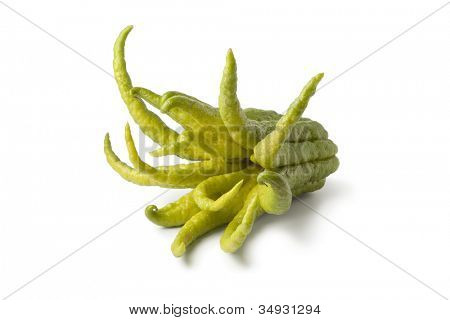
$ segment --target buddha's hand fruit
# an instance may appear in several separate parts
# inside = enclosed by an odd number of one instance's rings
[[[159,149],[151,152],[152,156],[174,155],[195,162],[170,166],[151,167],[141,159],[136,149],[128,124],[125,128],[125,139],[131,167],[121,161],[113,151],[108,133],[105,138],[104,149],[108,163],[120,175],[128,181],[141,185],[193,189],[177,201],[159,209],[154,205],[147,206],[145,213],[149,220],[159,225],[167,227],[182,226],[172,245],[172,251],[175,256],[181,256],[192,241],[207,232],[221,225],[228,224],[220,242],[222,249],[227,252],[233,252],[240,248],[251,231],[254,222],[262,213],[281,214],[289,210],[293,196],[317,190],[324,186],[326,177],[338,169],[337,147],[328,137],[328,133],[320,123],[301,117],[323,74],[318,74],[310,80],[289,107],[285,115],[270,111],[252,108],[242,109],[237,96],[236,62],[231,49],[227,53],[217,108],[180,92],[170,91],[160,95],[141,87],[133,87],[126,68],[124,49],[126,38],[133,27],[129,26],[121,32],[114,45],[114,74],[122,97],[132,117],[143,133],[160,145]],[[144,101],[168,115],[185,129],[179,133],[170,128],[154,113],[148,109]]]

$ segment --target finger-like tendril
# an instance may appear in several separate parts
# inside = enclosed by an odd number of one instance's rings
[[[140,158],[135,146],[135,144],[131,133],[129,124],[127,123],[125,127],[125,139],[130,161],[135,169],[142,171],[148,172],[150,173],[155,172],[155,168],[152,167],[146,163]]]
[[[205,103],[199,101],[193,98],[187,97],[183,95],[175,95],[165,101],[161,106],[161,112],[168,114],[173,119],[184,127],[193,130],[202,130],[205,124],[218,126],[223,124],[218,110]]]
[[[117,84],[122,97],[130,113],[134,120],[139,126],[143,133],[159,144],[163,145],[176,141],[178,133],[171,129],[155,114],[149,110],[148,110],[143,101],[132,93],[132,82],[126,68],[124,48],[126,39],[132,28],[132,26],[128,26],[121,32],[116,41],[114,47],[114,59],[113,61],[114,73]],[[157,97],[155,93],[155,100]]]
[[[224,124],[227,128],[230,135],[234,141],[243,147],[251,150],[256,144],[258,140],[255,132],[249,125],[250,122],[245,113],[242,109],[237,94],[237,68],[235,59],[232,50],[229,49],[226,57],[226,61],[220,86],[220,93],[218,102],[220,115]]]
[[[209,231],[227,222],[226,216],[216,214],[216,212],[202,210],[197,213],[186,222],[177,235],[171,246],[171,249],[174,256],[178,257],[182,256],[185,252],[187,246],[200,236]]]
[[[254,147],[254,157],[257,163],[266,168],[273,168],[274,166],[273,162],[276,156],[289,134],[291,129],[300,118],[306,108],[310,98],[314,95],[317,86],[323,76],[323,72],[314,77],[308,82],[299,95],[290,106],[285,114],[277,123],[275,130],[270,133]]]
[[[221,238],[220,243],[222,250],[229,253],[233,253],[241,247],[251,231],[256,218],[264,212],[259,203],[257,187],[254,187],[248,195],[242,208],[228,225]]]
[[[292,196],[291,189],[287,180],[281,175],[273,171],[266,170],[259,174],[257,178],[258,186],[257,186],[259,202],[264,211],[271,214],[280,214],[284,213],[289,210],[292,200]]]
[[[244,205],[244,200],[256,184],[256,175],[250,175],[245,181],[240,191],[233,200],[228,205],[228,206],[217,211],[201,210],[185,223],[183,227],[180,230],[172,244],[172,251],[174,255],[178,257],[184,254],[187,246],[200,236],[219,226],[230,222],[237,213]]]
[[[246,166],[246,162],[236,161],[227,162],[222,159],[215,159],[198,162],[168,166],[161,166],[155,168],[148,166],[148,171],[140,171],[130,167],[119,159],[112,149],[109,134],[106,134],[104,144],[104,150],[107,160],[111,167],[125,179],[139,185],[150,185],[174,188],[193,188],[208,177],[240,170]]]
[[[200,211],[200,208],[196,204],[193,197],[193,190],[176,201],[165,206],[159,209],[154,205],[147,206],[145,213],[148,219],[154,223],[161,226],[167,227],[171,227],[180,226],[186,223],[192,216]]]
[[[254,166],[247,169],[227,174],[212,177],[207,179],[198,185],[194,190],[194,198],[197,204],[202,210],[217,211],[229,205],[230,202],[234,201],[238,192],[239,192],[244,181],[255,178],[255,174],[260,170]]]

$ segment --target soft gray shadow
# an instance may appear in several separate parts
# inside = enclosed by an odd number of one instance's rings
[[[189,251],[189,247],[187,251],[187,252],[181,257],[177,258],[187,267],[191,267],[192,265],[192,259],[190,253],[188,251]]]
[[[267,229],[274,228],[286,230],[296,241],[307,242],[316,236],[312,227],[313,221],[317,218],[315,212],[300,202],[303,201],[316,210],[320,212],[322,204],[326,202],[332,202],[338,198],[344,193],[349,192],[351,188],[343,183],[336,181],[331,181],[326,184],[324,188],[318,191],[301,195],[297,199],[293,199],[292,205],[290,209],[286,214],[280,215],[274,215],[266,214],[262,215],[254,225],[252,231],[241,250],[243,255],[245,255],[245,251],[252,247],[254,241],[257,241],[260,235],[264,233]]]
[[[250,262],[249,255],[246,249],[246,247],[245,242],[244,244],[239,250],[234,253],[227,253],[230,257],[240,265],[243,266],[247,267],[251,265]]]
[[[326,202],[329,203],[333,203],[336,199],[341,197],[345,194],[351,193],[352,187],[348,184],[342,181],[330,180],[332,181],[327,181],[325,185],[322,189],[312,193],[306,193],[298,197],[299,199],[304,201],[313,208],[319,211],[321,204]],[[294,202],[299,202],[298,200]]]
[[[286,214],[280,215],[275,215],[265,214],[258,218],[254,225],[251,233],[246,240],[243,246],[236,252],[232,254],[224,253],[240,265],[246,267],[251,266],[251,248],[254,242],[265,232],[271,228],[276,228],[286,230],[296,241],[307,242],[314,238],[316,235],[311,227],[312,222],[317,218],[315,212],[303,204],[299,200],[293,199],[292,205],[290,209]],[[324,188],[316,192],[304,194],[298,197],[300,200],[304,201],[311,207],[320,212],[321,206],[324,202],[332,202],[343,194],[350,192],[351,187],[342,182],[336,181],[328,181]],[[179,258],[186,266],[191,267],[194,261],[199,258],[200,252],[204,252],[202,244],[203,241],[210,241],[219,239],[224,230],[224,225],[205,234],[194,241],[187,249],[184,255]],[[217,246],[219,251],[221,246]],[[207,238],[214,238],[208,240]]]

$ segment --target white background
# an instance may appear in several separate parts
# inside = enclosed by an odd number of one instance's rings
[[[450,148],[449,49],[450,4],[318,91],[305,115],[323,123],[338,146],[341,166],[322,190],[301,198],[317,212],[296,201],[287,215],[261,217],[242,250],[233,255],[223,253],[218,245],[222,229],[199,240],[182,259],[173,258],[169,246],[178,229],[163,229],[151,224],[140,210],[0,303],[0,319],[105,319],[152,318],[129,315],[128,306],[190,305],[246,306],[248,312],[244,318],[278,318],[257,315],[258,304],[320,304],[322,313],[307,317],[319,319],[449,319],[449,211]],[[215,105],[226,49],[233,48],[238,62],[239,94],[243,106],[270,108],[283,112],[309,78],[320,71],[326,72],[323,85],[444,4],[440,1],[305,1],[5,1],[6,4],[111,74],[112,46],[119,31],[128,24],[135,25],[127,44],[128,67],[135,85],[142,85],[161,93],[168,90],[184,91]],[[123,126],[130,118],[111,77],[0,3],[1,48],[0,53],[0,196],[0,248],[1,260],[0,291],[2,299],[164,191],[156,187],[139,187],[123,181],[105,162],[102,143],[105,132],[110,132],[114,147],[125,160]],[[160,206],[177,199],[185,191],[170,191],[153,202]],[[277,316],[285,320],[303,316]],[[139,134],[133,123],[133,134]]]

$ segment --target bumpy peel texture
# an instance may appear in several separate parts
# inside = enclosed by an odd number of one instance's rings
[[[323,187],[328,176],[337,170],[339,162],[336,156],[337,147],[328,137],[328,133],[321,124],[302,116],[322,77],[321,73],[312,78],[289,107],[284,116],[272,111],[253,108],[242,109],[237,94],[237,64],[231,48],[227,53],[219,92],[218,109],[193,97],[177,91],[169,91],[161,95],[143,87],[134,87],[127,71],[125,59],[125,42],[133,26],[128,25],[119,35],[115,43],[113,65],[115,78],[122,98],[132,118],[146,136],[159,144],[160,148],[149,153],[154,157],[175,156],[192,161],[186,164],[153,167],[146,163],[138,153],[129,125],[125,125],[125,141],[131,166],[120,160],[113,150],[108,133],[105,137],[104,148],[107,162],[122,178],[139,185],[169,188],[191,188],[192,190],[176,201],[161,208],[151,204],[145,210],[146,217],[155,224],[166,227],[182,226],[171,247],[173,254],[178,257],[184,254],[188,246],[199,237],[217,227],[227,225],[220,242],[221,248],[226,252],[234,252],[241,247],[250,233],[257,218],[264,213],[278,215],[287,212],[291,206],[292,198],[306,192],[313,192]],[[179,133],[169,127],[153,112],[147,107],[146,102],[182,125],[183,131]]]

